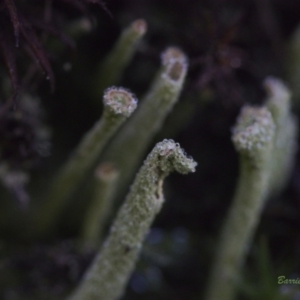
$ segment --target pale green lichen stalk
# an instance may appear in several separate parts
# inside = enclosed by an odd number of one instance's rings
[[[282,81],[273,77],[269,77],[263,82],[269,94],[264,108],[246,107],[244,108],[233,131],[233,142],[240,155],[240,176],[233,204],[221,235],[221,240],[218,248],[206,300],[233,300],[240,280],[240,268],[247,253],[247,249],[250,243],[255,230],[266,198],[278,194],[284,187],[292,168],[296,150],[297,122],[290,110],[291,95],[288,89]]]
[[[171,140],[165,140],[162,142],[158,143],[149,155],[137,175],[129,193],[123,205],[120,209],[112,226],[108,237],[100,253],[95,260],[85,276],[82,283],[70,298],[70,300],[96,300],[100,299],[111,300],[118,300],[122,295],[130,275],[133,270],[142,246],[142,243],[155,217],[159,212],[164,201],[162,187],[164,178],[174,171],[184,174],[195,172],[196,162],[186,156],[184,152],[177,143]]]
[[[120,171],[118,192],[122,194],[128,186],[144,156],[147,148],[155,135],[160,129],[164,121],[176,103],[180,95],[184,83],[188,68],[187,58],[181,50],[175,47],[170,47],[165,50],[162,55],[162,60],[161,67],[147,93],[142,99],[138,109],[122,129],[118,133],[106,150],[104,156],[104,161],[111,161],[116,164]]]
[[[50,190],[47,195],[45,204],[38,215],[38,229],[42,232],[56,223],[59,216],[66,205],[68,199],[76,189],[86,175],[87,176],[90,169],[100,155],[104,147],[116,131],[133,112],[137,105],[137,101],[134,95],[124,88],[113,87],[106,90],[103,97],[104,109],[103,115],[90,131],[86,134],[73,154],[59,172],[55,178]]]
[[[102,164],[96,169],[95,176],[96,181],[95,184],[95,189],[92,201],[89,205],[84,219],[81,234],[81,243],[84,248],[93,248],[100,245],[100,243],[103,237],[103,231],[108,217],[111,213],[112,205],[113,201],[112,200],[113,193],[116,188],[116,184],[119,173],[117,168],[111,163],[107,162]]]
[[[118,84],[119,80],[122,75],[124,70],[127,66],[131,60],[136,51],[139,44],[142,38],[145,34],[147,30],[147,25],[146,21],[142,19],[138,19],[133,22],[129,27],[124,30],[113,48],[107,57],[104,61],[99,67],[99,74],[95,77],[97,78],[96,83],[95,89],[98,96],[102,93],[104,89],[112,85]]]
[[[299,56],[300,50],[300,26],[298,26],[293,34],[290,39],[290,41],[288,44],[286,58],[286,79],[287,79],[289,83],[294,96],[294,101],[295,105],[298,109],[299,107],[300,93],[300,87],[299,83],[300,79],[300,54]]]
[[[266,105],[270,111],[274,120],[276,126],[276,130],[274,142],[273,157],[271,167],[270,192],[271,195],[275,195],[282,190],[290,176],[297,148],[296,138],[298,133],[298,122],[291,112],[291,93],[285,84],[279,79],[272,77],[268,77],[264,82],[265,87],[267,90],[269,95],[266,102]]]
[[[217,247],[217,251],[207,292],[206,300],[233,300],[240,280],[240,269],[258,222],[261,211],[268,192],[268,187],[270,176],[270,164],[272,157],[272,150],[275,133],[275,126],[270,112],[264,107],[260,108],[247,106],[243,108],[233,132],[233,140],[235,147],[240,155],[240,175],[238,185],[230,211],[222,230],[220,242]]]
[[[240,115],[238,118],[237,123],[233,130],[233,134],[232,139],[236,149],[242,155],[250,161],[251,159],[251,164],[261,168],[261,163],[265,163],[265,158],[268,157],[269,152],[267,153],[264,149],[272,150],[272,145],[275,132],[275,125],[271,114],[266,107],[256,108],[258,107],[245,106],[242,110]]]

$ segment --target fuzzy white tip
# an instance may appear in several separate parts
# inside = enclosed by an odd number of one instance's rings
[[[258,151],[273,140],[275,129],[275,127],[272,116],[268,109],[264,108],[245,106],[242,110],[240,115],[238,118],[237,123],[233,130],[233,141],[237,150],[249,152]]]
[[[104,93],[103,101],[105,106],[110,108],[115,114],[120,114],[129,117],[137,107],[137,102],[138,102],[135,96],[130,92],[126,89],[121,87],[111,87],[107,89],[106,89]]]

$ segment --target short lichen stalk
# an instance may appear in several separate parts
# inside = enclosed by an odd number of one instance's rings
[[[100,253],[96,258],[81,284],[69,300],[94,300],[98,299],[113,300],[119,299],[122,295],[130,275],[133,270],[142,246],[142,243],[155,217],[159,212],[164,201],[162,186],[164,178],[174,171],[184,174],[195,171],[196,163],[190,158],[186,157],[183,151],[178,144],[171,140],[166,140],[157,144],[144,163],[138,174],[124,203],[120,209],[112,226],[108,237]]]
[[[113,161],[118,167],[120,171],[118,193],[122,195],[132,179],[148,148],[153,138],[158,132],[162,126],[166,118],[173,108],[179,98],[186,76],[188,68],[187,56],[179,49],[174,47],[170,47],[163,52],[161,66],[149,90],[142,99],[138,109],[122,129],[118,133],[104,153],[103,161]],[[118,149],[122,149],[121,153]]]
[[[111,163],[107,162],[102,164],[96,169],[95,176],[95,189],[92,201],[89,205],[84,218],[81,233],[81,245],[85,249],[94,248],[99,245],[103,237],[103,233],[105,225],[109,215],[111,214],[112,203],[113,203],[112,199],[113,193],[116,187],[116,184],[119,173],[116,167]]]
[[[233,300],[240,280],[240,268],[242,264],[249,244],[256,228],[264,202],[268,193],[268,186],[270,178],[270,164],[272,157],[272,151],[275,132],[275,126],[270,112],[265,108],[261,108],[245,107],[242,112],[234,129],[233,134],[233,141],[236,148],[240,155],[240,175],[238,184],[232,205],[221,234],[221,239],[217,251],[206,297],[207,300]]]
[[[104,105],[104,111],[102,117],[94,126],[83,138],[76,150],[59,172],[54,181],[46,197],[46,201],[37,215],[37,223],[38,230],[42,232],[57,223],[57,219],[66,205],[69,198],[78,187],[84,177],[87,176],[91,168],[101,153],[104,147],[108,141],[122,124],[132,113],[135,109],[137,105],[137,99],[129,92],[122,88],[110,88],[105,91],[103,99]]]

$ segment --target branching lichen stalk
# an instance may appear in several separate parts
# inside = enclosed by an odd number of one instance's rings
[[[164,201],[162,186],[165,177],[174,171],[184,174],[195,171],[196,163],[190,158],[188,158],[178,144],[171,140],[165,140],[156,145],[145,161],[139,172],[123,205],[120,209],[112,226],[108,237],[100,253],[96,258],[91,267],[87,272],[81,284],[69,300],[96,300],[100,299],[111,300],[118,300],[122,295],[130,275],[134,267],[142,246],[143,241],[152,223],[154,218],[160,210]]]
[[[268,193],[268,187],[270,176],[270,164],[272,157],[272,150],[275,131],[275,126],[270,112],[265,108],[255,108],[247,106],[243,109],[233,132],[233,141],[236,148],[240,155],[240,172],[238,184],[231,208],[222,230],[220,243],[218,244],[216,256],[214,263],[206,297],[206,300],[233,300],[235,296],[236,291],[240,278],[240,268],[257,225],[264,201]]]
[[[46,200],[38,215],[38,230],[42,231],[56,223],[58,217],[66,205],[68,199],[76,189],[82,180],[88,173],[91,167],[101,153],[104,147],[108,141],[122,124],[132,113],[135,109],[137,105],[137,100],[130,92],[123,88],[113,88],[106,89],[103,97],[104,107],[104,111],[102,117],[94,126],[83,138],[76,150],[59,172],[55,178],[50,190],[47,195]]]

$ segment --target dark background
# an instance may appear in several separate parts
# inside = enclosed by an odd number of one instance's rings
[[[272,75],[286,80],[289,62],[288,43],[300,20],[300,1],[284,0],[246,0],[240,1],[218,0],[163,1],[147,0],[112,0],[105,3],[110,13],[98,7],[90,6],[96,26],[89,32],[76,40],[77,48],[73,51],[67,48],[56,52],[53,46],[52,64],[56,80],[56,91],[51,94],[48,82],[42,79],[39,85],[32,85],[30,91],[40,97],[44,113],[42,122],[52,130],[51,156],[39,160],[30,170],[32,180],[29,186],[30,193],[38,194],[41,178],[49,176],[55,171],[101,114],[101,109],[95,97],[97,66],[112,47],[122,29],[136,19],[143,18],[148,22],[148,31],[132,62],[125,72],[120,84],[134,92],[139,99],[146,92],[152,77],[159,65],[160,53],[168,46],[178,46],[188,55],[190,67],[187,80],[179,102],[149,149],[159,140],[172,137],[198,162],[197,173],[188,176],[172,175],[165,184],[166,202],[150,233],[136,270],[131,279],[125,299],[168,299],[172,300],[201,299],[216,246],[216,240],[232,198],[238,175],[238,158],[231,141],[231,130],[241,107],[246,103],[262,104],[266,96],[262,84],[265,77]],[[0,263],[3,299],[48,299],[61,297],[77,284],[82,273],[93,257],[93,253],[79,254],[73,242],[78,230],[77,221],[67,212],[70,221],[61,223],[59,234],[46,241],[25,241],[20,234],[10,229],[10,224],[2,224],[2,255]],[[281,194],[267,201],[243,273],[240,299],[277,299],[281,287],[277,285],[277,277],[281,275],[291,278],[299,278],[300,236],[300,175],[298,154],[287,188]],[[63,5],[59,7],[67,22],[81,16],[81,12]],[[299,114],[298,99],[294,98],[294,114]],[[10,221],[18,214],[18,208],[9,208],[13,211]],[[17,201],[10,200],[10,207],[18,207]],[[73,66],[70,71],[65,71],[66,62]],[[8,198],[7,191],[2,192]]]

